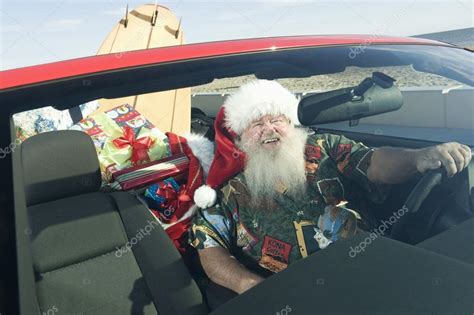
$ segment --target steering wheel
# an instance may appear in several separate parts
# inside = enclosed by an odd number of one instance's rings
[[[433,188],[441,183],[443,179],[446,175],[446,171],[442,166],[440,168],[426,172],[421,179],[413,189],[407,198],[402,209],[406,209],[407,212],[396,221],[393,226],[391,232],[391,238],[396,239],[401,239],[402,236],[407,223],[414,214],[418,212],[422,204],[433,189]]]

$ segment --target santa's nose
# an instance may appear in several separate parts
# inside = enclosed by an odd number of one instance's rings
[[[268,132],[274,132],[275,130],[275,126],[269,121],[265,121],[262,126],[262,129],[263,133]]]
[[[272,136],[277,134],[277,133],[273,128],[270,128],[263,130],[261,134],[261,137],[265,137],[264,138]]]

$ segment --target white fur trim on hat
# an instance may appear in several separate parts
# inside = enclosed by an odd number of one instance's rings
[[[202,135],[198,134],[190,133],[184,136],[187,142],[193,153],[199,161],[203,169],[205,178],[207,177],[212,161],[214,157],[214,144],[208,139]]]
[[[284,115],[291,120],[292,124],[299,124],[297,116],[297,108],[299,100],[288,90],[275,81],[265,80],[256,80],[243,85],[233,94],[228,97],[224,103],[225,113],[225,125],[238,134],[241,134],[251,122],[265,115]]]
[[[217,197],[216,191],[214,189],[207,185],[202,185],[195,191],[194,196],[194,201],[197,206],[203,209],[208,208],[212,206],[216,203]]]

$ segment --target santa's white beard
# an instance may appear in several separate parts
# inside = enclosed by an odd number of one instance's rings
[[[280,186],[286,189],[285,194],[294,198],[299,198],[303,196],[306,191],[306,179],[305,168],[304,149],[308,135],[307,131],[291,127],[287,136],[280,139],[281,142],[278,148],[269,150],[258,144],[250,146],[242,142],[238,146],[246,153],[247,159],[246,166],[244,170],[244,174],[248,188],[254,202],[258,202],[270,199],[274,199],[281,195],[281,190],[276,188]]]

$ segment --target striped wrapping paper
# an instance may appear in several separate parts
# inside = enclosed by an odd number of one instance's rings
[[[144,165],[137,166],[113,172],[112,175],[115,185],[120,185],[120,187],[111,187],[115,189],[128,190],[140,188],[163,180],[169,177],[174,177],[179,179],[181,175],[186,175],[189,168],[189,160],[185,154],[180,153],[171,156],[167,158],[151,162]]]

